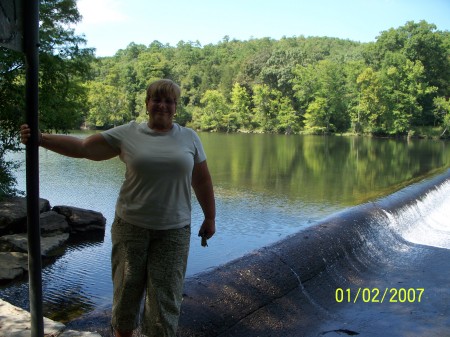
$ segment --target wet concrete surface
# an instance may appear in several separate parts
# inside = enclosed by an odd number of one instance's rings
[[[366,261],[361,261],[356,257],[346,256],[343,260],[325,268],[312,278],[299,282],[295,269],[289,270],[289,265],[276,271],[259,268],[260,276],[253,268],[252,263],[243,263],[233,270],[232,266],[224,267],[223,273],[217,272],[211,281],[203,277],[199,278],[194,286],[194,280],[189,281],[187,297],[183,305],[183,316],[181,317],[179,335],[184,336],[339,336],[347,335],[372,336],[450,336],[450,250],[416,245],[405,245],[401,248],[409,251],[400,259],[393,258],[389,266],[368,266]],[[259,293],[239,283],[253,283],[265,273],[267,283]],[[282,275],[291,275],[281,282],[277,277]],[[260,260],[260,257],[252,256],[248,260]],[[230,281],[232,274],[239,279]]]
[[[448,173],[429,182],[403,190],[385,199],[352,208],[323,220],[318,224],[269,247],[264,248],[212,271],[187,280],[178,336],[231,336],[238,337],[261,336],[328,336],[407,337],[432,336],[441,337],[450,336],[450,246],[442,248],[410,242],[404,239],[401,233],[419,228],[428,242],[450,243],[450,216],[448,200],[440,200],[441,204],[434,204],[434,200],[416,201],[437,192],[435,186],[445,183],[448,191]],[[430,224],[427,211],[436,207],[441,214],[441,224]],[[432,206],[427,208],[422,205],[428,202]],[[407,224],[398,224],[399,219]]]

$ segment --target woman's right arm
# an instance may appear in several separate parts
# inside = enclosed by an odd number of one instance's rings
[[[66,156],[76,158],[84,158],[97,161],[110,159],[120,154],[120,150],[113,148],[105,139],[101,134],[95,134],[83,139],[71,136],[64,135],[44,134],[39,134],[39,145],[47,149]],[[28,125],[25,124],[21,126],[20,134],[22,143],[26,144],[30,136],[30,130]]]

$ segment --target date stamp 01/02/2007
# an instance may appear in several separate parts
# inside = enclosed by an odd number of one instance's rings
[[[425,290],[424,288],[386,288],[382,289],[378,288],[362,288],[360,287],[356,289],[346,288],[347,289],[339,288],[335,289],[335,300],[339,303],[355,303],[359,302],[370,303],[383,303],[387,302],[392,303],[420,303]]]

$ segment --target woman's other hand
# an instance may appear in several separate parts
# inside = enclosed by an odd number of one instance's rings
[[[207,246],[207,240],[211,238],[215,233],[216,231],[215,220],[211,219],[205,219],[203,222],[198,234],[198,236],[202,238],[202,239],[201,243],[203,247]]]

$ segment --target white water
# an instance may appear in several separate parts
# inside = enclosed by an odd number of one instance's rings
[[[395,211],[395,215],[387,211],[386,213],[394,230],[406,240],[413,243],[441,248],[450,249],[450,181],[449,180],[428,193],[411,205],[407,205]]]

